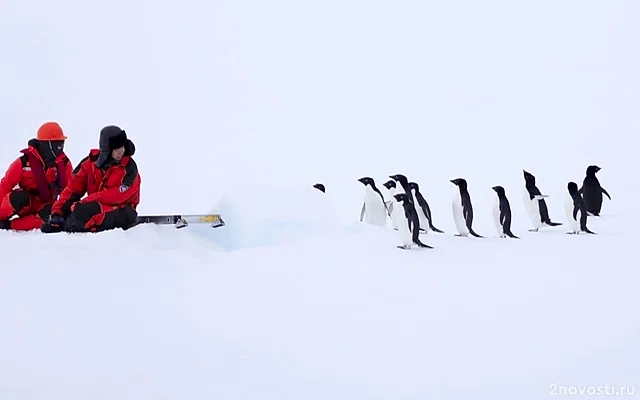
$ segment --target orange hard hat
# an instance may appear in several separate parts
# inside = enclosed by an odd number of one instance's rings
[[[68,137],[63,134],[63,131],[59,124],[55,122],[45,122],[38,130],[36,139],[42,141],[57,141],[66,140]]]

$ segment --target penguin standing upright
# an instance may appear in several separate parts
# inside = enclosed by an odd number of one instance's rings
[[[388,211],[382,194],[377,188],[373,179],[369,177],[363,177],[357,180],[365,186],[365,197],[360,217],[360,221],[362,221],[364,217],[366,223],[379,226],[386,226],[386,222]]]
[[[417,212],[415,208],[415,202],[409,186],[409,182],[405,175],[398,174],[388,176],[401,186],[397,188],[396,194],[403,193],[407,195],[408,202],[414,207],[414,213],[417,217]],[[419,234],[421,226],[419,219],[417,222],[417,229]]]
[[[454,221],[459,234],[454,235],[457,236],[466,237],[470,234],[476,237],[482,238],[482,236],[476,233],[472,228],[473,216],[473,209],[470,197],[467,188],[467,181],[462,178],[459,178],[449,181],[458,187],[457,193],[453,196],[452,207]]]
[[[589,165],[586,171],[586,176],[583,181],[583,185],[578,192],[582,194],[586,207],[588,213],[593,216],[600,216],[603,199],[603,192],[611,201],[611,197],[609,194],[600,184],[596,174],[601,168],[595,165]]]
[[[567,191],[565,202],[565,208],[567,219],[572,230],[566,233],[571,234],[578,234],[582,231],[591,234],[595,234],[587,228],[587,222],[588,214],[585,202],[579,193],[578,187],[575,182],[569,182],[567,186],[568,193]]]
[[[562,225],[562,223],[552,222],[550,219],[548,209],[544,198],[548,197],[548,195],[542,195],[539,189],[537,188],[535,178],[532,174],[524,170],[523,171],[525,182],[525,188],[523,192],[523,202],[527,213],[534,227],[528,231],[537,232],[542,227],[552,227]]]
[[[387,205],[388,213],[389,217],[391,217],[393,211],[394,205],[398,204],[394,196],[397,192],[396,186],[396,182],[391,179],[386,182],[382,185],[388,190],[390,200],[385,203]],[[394,221],[392,217],[392,223],[393,229],[398,230],[398,229],[395,219]]]
[[[510,204],[506,195],[504,187],[500,186],[495,186],[491,188],[496,192],[497,196],[494,203],[493,210],[493,215],[496,229],[500,237],[504,238],[508,236],[512,238],[519,238],[511,232],[511,222],[512,218]]]
[[[435,227],[432,221],[432,216],[430,208],[428,203],[420,191],[419,186],[416,182],[409,182],[409,187],[415,199],[416,203],[416,210],[418,214],[420,221],[421,230],[427,232],[430,230],[440,233],[444,233],[443,231]]]
[[[421,242],[419,238],[419,222],[414,205],[410,201],[408,195],[405,193],[398,193],[393,196],[398,203],[392,212],[392,217],[395,221],[398,227],[398,231],[402,244],[396,247],[403,249],[408,250],[415,244],[419,247],[424,248],[434,248]]]

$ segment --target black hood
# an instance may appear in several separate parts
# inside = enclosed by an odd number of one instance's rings
[[[53,166],[58,156],[64,152],[64,141],[41,141],[34,138],[29,141],[28,145],[36,149],[45,163],[46,166]]]

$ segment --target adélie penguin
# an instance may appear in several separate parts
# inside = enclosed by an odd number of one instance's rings
[[[370,177],[363,177],[357,180],[365,186],[365,197],[361,211],[360,220],[370,224],[384,227],[386,224],[388,210],[382,194],[376,186],[374,180]]]
[[[509,237],[518,239],[511,231],[511,225],[512,217],[510,205],[508,198],[507,199],[504,187],[500,186],[495,186],[491,188],[496,192],[497,195],[494,202],[493,210],[493,214],[495,225],[500,238],[504,238]]]
[[[467,181],[461,177],[450,181],[452,183],[457,186],[458,189],[453,197],[452,204],[452,208],[455,225],[459,233],[454,236],[466,237],[470,234],[475,237],[482,238],[482,236],[476,233],[472,228],[473,218],[473,209],[470,196],[468,192]]]
[[[326,193],[326,190],[324,184],[320,183],[317,183],[313,185],[313,187],[319,190],[324,193]]]
[[[428,203],[420,191],[419,186],[416,182],[409,182],[409,187],[415,199],[416,204],[415,204],[417,213],[419,217],[421,229],[426,232],[430,229],[435,232],[444,233],[443,231],[435,227],[432,220],[432,216],[430,208]]]
[[[392,218],[396,223],[398,227],[398,232],[402,245],[396,246],[401,249],[408,250],[415,244],[421,248],[434,248],[421,242],[419,238],[419,222],[414,205],[409,200],[407,193],[398,193],[394,195],[394,200],[398,203],[392,212]]]
[[[546,203],[544,199],[549,195],[542,195],[536,184],[535,176],[523,169],[523,173],[525,181],[525,188],[523,191],[523,201],[527,214],[535,228],[528,230],[532,232],[537,232],[542,227],[552,227],[562,225],[562,223],[554,222],[551,221]]]
[[[390,200],[385,203],[387,205],[388,213],[390,217],[393,211],[394,204],[398,204],[394,196],[397,192],[396,186],[396,182],[391,179],[386,182],[382,185],[388,190]],[[398,228],[396,222],[392,218],[392,223],[393,229],[397,230]]]
[[[593,216],[600,216],[603,199],[603,192],[611,201],[611,197],[609,194],[600,184],[595,174],[601,170],[600,166],[593,165],[589,165],[586,171],[586,176],[583,181],[583,185],[580,189],[579,192],[583,197],[586,207],[588,213]]]
[[[567,186],[568,193],[567,191],[565,202],[565,210],[571,231],[567,232],[569,234],[578,234],[582,231],[591,234],[595,234],[587,228],[587,223],[588,215],[585,201],[579,193],[578,187],[575,182],[569,182]]]

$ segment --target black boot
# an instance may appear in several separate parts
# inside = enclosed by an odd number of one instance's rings
[[[10,230],[11,228],[11,221],[9,220],[0,220],[0,230]]]

